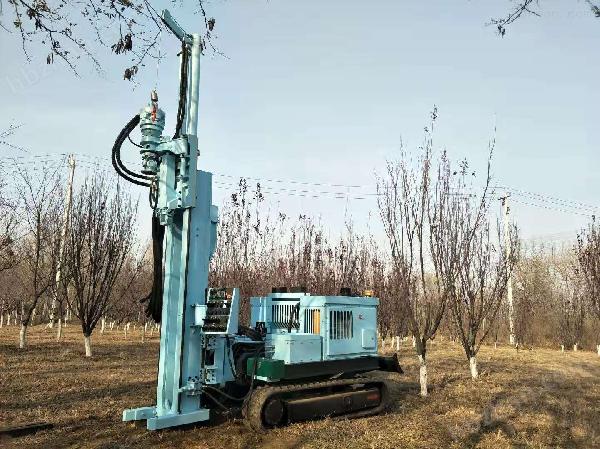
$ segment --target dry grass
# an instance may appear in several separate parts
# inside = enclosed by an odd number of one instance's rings
[[[53,423],[55,428],[29,436],[0,441],[1,448],[74,448],[78,447],[110,449],[131,448],[336,448],[504,448],[521,447],[544,448],[585,448],[600,447],[600,357],[584,352],[562,354],[558,351],[538,350],[517,352],[508,348],[483,348],[480,357],[481,378],[475,382],[469,378],[467,366],[459,347],[449,343],[436,343],[429,353],[431,390],[430,398],[420,398],[416,391],[417,368],[411,348],[403,348],[400,355],[407,374],[393,377],[397,382],[394,406],[387,415],[355,420],[326,420],[294,425],[264,434],[250,433],[238,419],[160,432],[148,432],[142,427],[120,421],[123,408],[153,404],[155,392],[156,360],[158,344],[156,336],[142,345],[138,330],[126,341],[121,330],[93,335],[94,359],[83,358],[83,346],[79,327],[69,326],[64,343],[54,343],[52,331],[37,327],[31,331],[29,349],[23,352],[16,350],[18,331],[16,327],[0,329],[0,424],[24,423],[43,420]]]

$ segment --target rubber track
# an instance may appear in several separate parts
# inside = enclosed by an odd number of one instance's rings
[[[365,384],[374,384],[379,386],[381,391],[381,398],[380,405],[376,407],[347,414],[340,415],[332,417],[332,419],[338,419],[355,418],[375,415],[383,411],[389,405],[389,389],[388,384],[385,380],[365,378],[336,380],[301,384],[294,384],[279,386],[264,386],[256,388],[245,405],[242,410],[246,425],[256,431],[264,431],[268,429],[263,426],[262,417],[262,410],[266,402],[271,396],[283,393],[296,392],[306,390],[307,394],[312,390],[324,388]]]

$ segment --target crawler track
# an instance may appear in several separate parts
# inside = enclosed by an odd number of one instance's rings
[[[287,399],[320,398],[327,398],[337,393],[365,391],[369,389],[377,388],[379,392],[379,403],[371,407],[352,411],[348,413],[342,411],[333,414],[321,413],[317,408],[311,419],[328,416],[335,418],[355,418],[373,415],[383,412],[389,403],[389,388],[387,382],[383,380],[364,378],[335,380],[298,384],[266,386],[259,387],[254,390],[242,410],[246,425],[257,431],[263,431],[274,426],[265,423],[264,410],[267,403],[273,400],[280,400],[285,404]],[[284,425],[294,421],[288,419],[285,410],[280,425]]]

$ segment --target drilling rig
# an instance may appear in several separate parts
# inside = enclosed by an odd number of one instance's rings
[[[165,9],[161,15],[165,25],[181,43],[179,102],[174,137],[164,137],[165,114],[158,106],[158,95],[153,90],[149,104],[131,119],[119,134],[112,150],[112,163],[118,174],[129,182],[148,188],[151,208],[154,263],[154,282],[148,300],[148,312],[161,326],[156,405],[124,410],[123,421],[145,420],[148,429],[155,430],[210,420],[211,410],[240,411],[252,429],[263,430],[293,422],[328,416],[358,417],[380,413],[389,403],[389,386],[386,381],[365,374],[372,371],[402,372],[396,357],[379,356],[377,349],[377,300],[370,291],[357,295],[345,288],[336,296],[311,295],[302,288],[274,288],[270,295],[250,298],[250,322],[246,325],[239,324],[240,292],[239,288],[208,287],[209,262],[217,244],[218,208],[212,204],[212,174],[198,169],[198,139],[197,135],[201,42],[201,35],[186,33]],[[142,134],[139,144],[141,159],[141,172],[127,168],[121,159],[121,146],[137,126]]]

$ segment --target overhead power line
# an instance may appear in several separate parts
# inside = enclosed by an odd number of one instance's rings
[[[229,188],[234,189],[239,187],[239,183],[232,180],[244,179],[260,183],[260,191],[267,194],[319,199],[362,200],[377,198],[379,195],[373,185],[346,184],[252,176],[237,175],[213,172],[215,188],[224,189]],[[596,214],[600,215],[600,207],[580,202],[516,188],[504,185],[496,185],[492,186],[496,196],[499,189],[510,194],[514,201],[525,206],[535,207],[558,212],[589,217]],[[16,164],[25,165],[27,159],[34,159],[36,163],[48,163],[57,162],[57,158],[66,158],[69,153],[46,153],[38,154],[17,155],[4,159]],[[75,153],[80,164],[89,169],[113,172],[109,169],[102,166],[108,162],[109,156],[98,156],[81,153]],[[134,161],[124,161],[128,164],[135,165]],[[250,193],[257,193],[255,189]],[[470,196],[466,192],[464,196]]]

